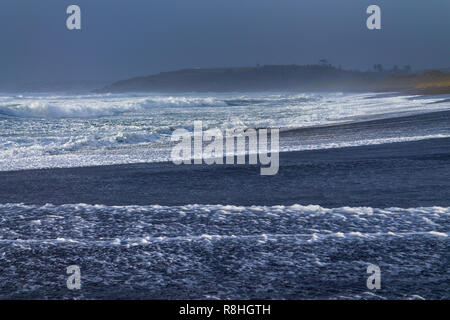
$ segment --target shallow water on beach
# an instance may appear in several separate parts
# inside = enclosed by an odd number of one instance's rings
[[[151,299],[448,299],[450,208],[444,195],[448,194],[450,103],[447,96],[401,96],[393,94],[351,94],[237,93],[233,94],[171,95],[60,95],[48,94],[0,95],[0,169],[3,180],[0,209],[0,298],[58,299],[62,298]],[[279,175],[264,178],[252,166],[180,167],[169,163],[114,167],[102,167],[106,165],[164,161],[169,159],[171,133],[178,128],[193,129],[193,120],[202,120],[205,128],[234,129],[270,127],[281,128],[280,151],[316,150],[320,151],[282,154]],[[81,269],[82,289],[71,291],[66,288],[66,267],[77,264]],[[369,290],[366,285],[367,267],[373,263],[381,268],[381,290]],[[17,171],[12,170],[93,166],[101,167],[80,169]],[[111,206],[138,203],[143,206]],[[343,148],[369,145],[374,147]]]
[[[317,206],[227,206],[221,205],[145,206],[61,205],[34,206],[15,204],[1,205],[0,250],[0,298],[86,298],[251,299],[289,299],[310,298],[333,299],[342,298],[385,299],[448,298],[448,255],[450,227],[450,208],[436,207],[403,209],[399,208],[378,209],[367,207],[348,207],[328,209]],[[69,292],[66,287],[66,267],[70,265],[80,265],[82,277],[82,290]],[[370,264],[378,265],[382,271],[382,289],[375,291],[366,288],[367,268]]]

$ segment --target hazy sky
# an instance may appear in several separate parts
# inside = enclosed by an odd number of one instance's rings
[[[450,0],[212,0],[1,0],[0,9],[0,82],[95,80],[112,80],[189,67],[242,66],[261,64],[300,64],[315,63],[321,58],[327,58],[331,63],[348,68],[366,69],[378,62],[386,66],[410,64],[415,68],[450,67]],[[82,12],[82,31],[69,31],[66,27],[66,8],[72,4],[80,5]],[[371,31],[366,28],[366,8],[371,4],[378,4],[382,11],[382,29]]]

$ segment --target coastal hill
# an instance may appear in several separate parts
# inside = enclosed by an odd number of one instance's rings
[[[393,75],[384,79],[379,84],[380,90],[400,91],[404,91],[408,93],[419,94],[450,94],[450,73],[445,73],[438,70],[429,70],[431,71],[426,71],[420,74],[404,75]]]
[[[133,78],[119,81],[105,87],[97,92],[110,92],[114,93],[127,92],[216,92],[239,91],[397,91],[420,92],[424,94],[450,93],[450,73],[444,73],[440,71],[428,71],[422,74],[411,74],[409,67],[402,69],[397,68],[387,71],[382,70],[380,65],[375,65],[373,71],[344,70],[323,62],[316,65],[268,65],[252,67],[183,69],[178,71],[164,72],[154,75]]]

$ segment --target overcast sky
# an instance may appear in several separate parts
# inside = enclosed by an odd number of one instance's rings
[[[0,9],[0,82],[15,82],[32,81],[113,80],[183,68],[198,67],[243,66],[261,64],[302,64],[315,63],[322,58],[346,68],[366,69],[377,62],[391,68],[395,63],[401,66],[408,64],[415,68],[450,67],[450,0],[217,0],[1,0]],[[66,27],[66,8],[72,4],[80,5],[82,12],[82,31],[69,31]],[[371,4],[380,5],[382,12],[382,29],[371,31],[366,28],[366,8]]]

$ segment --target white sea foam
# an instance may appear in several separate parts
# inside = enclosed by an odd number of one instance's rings
[[[448,138],[450,137],[450,133],[448,134],[442,134],[420,135],[415,135],[399,137],[369,139],[349,141],[343,141],[327,143],[323,143],[312,145],[305,144],[295,145],[294,146],[286,145],[281,148],[281,151],[287,152],[292,151],[316,150],[323,149],[329,149],[350,147],[376,145],[403,142],[417,141],[431,139]]]
[[[353,207],[327,208],[315,205],[267,206],[200,205],[164,206],[159,205],[139,206],[114,206],[79,204],[52,205],[0,204],[0,298],[61,298],[60,284],[67,280],[64,270],[75,262],[81,264],[83,290],[71,293],[78,298],[162,298],[180,299],[217,297],[223,299],[286,299],[291,298],[343,299],[427,298],[425,299],[448,298],[447,263],[450,207],[390,208]],[[379,290],[375,294],[366,288],[367,266],[374,263],[382,269],[382,286],[389,290]],[[432,222],[424,224],[424,218]]]
[[[389,96],[370,94],[352,94],[332,93],[328,94],[298,93],[251,93],[245,94],[186,94],[168,95],[146,94],[100,94],[78,95],[27,94],[19,95],[0,95],[0,171],[39,168],[65,167],[161,161],[168,161],[171,149],[170,136],[175,129],[182,128],[192,130],[194,120],[201,120],[206,128],[233,129],[271,127],[290,129],[353,122],[450,109],[450,103],[444,102],[442,97]],[[322,149],[449,137],[448,128],[428,128],[421,131],[381,132],[365,137],[354,136],[342,137],[317,137],[309,141],[281,140],[280,151]]]
[[[448,237],[450,225],[450,207],[390,208],[381,209],[368,207],[345,207],[328,209],[316,205],[264,206],[202,205],[164,206],[157,205],[141,206],[114,206],[81,204],[51,205],[0,204],[1,219],[0,234],[0,241],[16,241],[25,242],[48,241],[64,242],[76,241],[89,244],[126,244],[135,243],[146,244],[151,242],[172,241],[212,241],[239,238],[266,241],[294,238],[298,241],[323,241],[329,239],[381,239],[392,237],[434,236],[444,238]],[[104,229],[102,237],[95,230],[99,228]],[[234,227],[229,231],[226,225]],[[424,219],[430,222],[423,224]]]
[[[125,113],[142,113],[151,112],[153,108],[187,107],[196,107],[227,106],[226,102],[212,97],[167,96],[133,96],[104,94],[102,95],[56,96],[21,96],[3,97],[0,101],[0,115],[27,118],[90,118],[112,116],[116,116]]]

